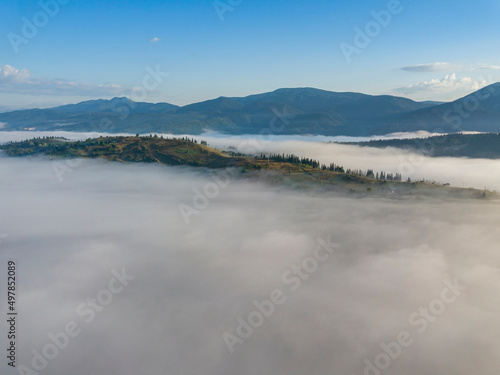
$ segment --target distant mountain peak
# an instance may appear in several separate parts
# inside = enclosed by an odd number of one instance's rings
[[[428,131],[452,131],[456,129],[500,132],[500,82],[496,82],[468,96],[481,95],[480,105],[457,103],[464,98],[452,103],[418,102],[406,98],[386,95],[369,95],[353,92],[335,92],[310,87],[282,88],[269,92],[242,97],[229,97],[223,96],[213,99],[180,107],[166,103],[151,103],[135,102],[126,97],[91,100],[44,110],[26,110],[0,114],[0,122],[5,123],[4,130],[32,128],[38,130],[96,131],[137,133],[158,132],[170,132],[180,134],[199,134],[206,131],[223,132],[233,134],[258,134],[269,129],[273,124],[280,129],[280,134],[307,134],[364,136],[423,130]],[[287,114],[282,116],[283,127],[276,125],[280,113]],[[466,113],[456,112],[461,108],[467,109]],[[450,122],[460,124],[452,128]],[[101,125],[109,123],[104,131]]]

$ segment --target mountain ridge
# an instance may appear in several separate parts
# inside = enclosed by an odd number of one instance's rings
[[[0,114],[0,122],[7,123],[2,130],[42,130],[93,131],[114,133],[121,132],[137,133],[162,132],[177,134],[200,134],[207,131],[221,132],[231,134],[257,134],[270,131],[270,127],[281,130],[275,134],[287,135],[366,136],[418,130],[456,132],[465,130],[494,132],[500,130],[500,83],[495,83],[450,103],[430,102],[417,102],[407,98],[388,95],[370,95],[352,92],[335,92],[307,87],[279,89],[269,92],[241,97],[220,97],[179,107],[169,103],[154,103],[134,102],[127,98],[99,99],[45,109],[19,110]]]

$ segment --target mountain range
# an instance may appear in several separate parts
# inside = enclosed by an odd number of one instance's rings
[[[149,103],[135,102],[125,97],[108,100],[100,99],[45,109],[19,110],[0,114],[0,122],[5,123],[2,130],[84,131],[141,133],[160,132],[179,134],[200,134],[207,131],[221,132],[231,134],[258,134],[262,132],[280,135],[335,135],[365,136],[422,130],[433,132],[452,132],[467,131],[500,132],[500,83],[495,83],[453,102],[443,103],[429,101],[418,102],[402,97],[383,95],[377,96],[348,92],[334,92],[310,88],[284,88],[272,92],[242,97],[222,97],[181,107],[167,103]]]

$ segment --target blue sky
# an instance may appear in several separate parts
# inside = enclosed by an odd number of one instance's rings
[[[16,108],[65,104],[89,99],[136,95],[149,102],[165,101],[180,105],[222,96],[243,96],[284,87],[314,87],[335,91],[352,91],[374,94],[402,95],[417,100],[453,100],[489,83],[500,81],[500,3],[496,0],[464,1],[396,0],[348,1],[320,0],[226,0],[138,1],[51,0],[33,1],[18,0],[0,2],[0,107]],[[151,69],[161,71],[160,80],[146,79],[147,91],[143,82]],[[26,25],[26,21],[34,26],[35,31]]]

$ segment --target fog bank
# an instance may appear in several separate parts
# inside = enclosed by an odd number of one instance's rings
[[[85,160],[58,182],[50,161],[36,158],[0,158],[0,233],[7,235],[0,244],[0,262],[4,268],[9,258],[18,261],[19,356],[18,363],[31,368],[34,350],[40,353],[52,342],[48,335],[64,331],[69,322],[74,322],[81,331],[38,373],[50,375],[128,374],[149,374],[245,375],[362,374],[368,363],[383,363],[384,346],[395,341],[406,331],[408,343],[382,373],[390,375],[413,375],[417,373],[496,375],[500,346],[497,338],[500,333],[498,293],[500,285],[499,212],[498,202],[441,200],[422,197],[410,200],[341,198],[328,195],[312,195],[261,184],[231,180],[187,225],[179,211],[179,204],[193,205],[194,187],[202,191],[214,179],[202,170]],[[281,302],[246,339],[238,336],[239,317],[245,321],[256,308],[253,301],[269,300],[274,290],[282,291]],[[295,153],[316,151],[311,157],[328,157],[337,146],[289,142],[272,144],[277,148],[298,147]],[[343,149],[345,161],[362,163],[363,158]],[[229,347],[223,339],[226,332],[242,341]],[[332,252],[315,250],[330,237]],[[110,284],[124,270],[131,280]],[[90,308],[89,299],[96,299],[98,308]]]
[[[291,153],[301,156],[316,159],[327,165],[332,162],[351,169],[373,169],[377,172],[383,171],[387,173],[401,173],[404,179],[419,180],[424,179],[441,183],[448,183],[458,187],[470,187],[500,191],[500,176],[497,172],[500,168],[500,160],[457,158],[434,158],[403,150],[391,148],[379,149],[324,142],[348,141],[396,138],[411,138],[431,135],[425,132],[416,133],[397,133],[385,136],[368,138],[327,137],[321,136],[231,136],[217,134],[207,134],[200,136],[187,136],[195,139],[208,141],[210,146],[226,149],[230,147],[240,152],[259,155],[263,153]],[[17,140],[22,140],[36,136],[55,135],[74,140],[82,140],[92,137],[98,137],[101,133],[39,132],[0,132],[0,143]]]

